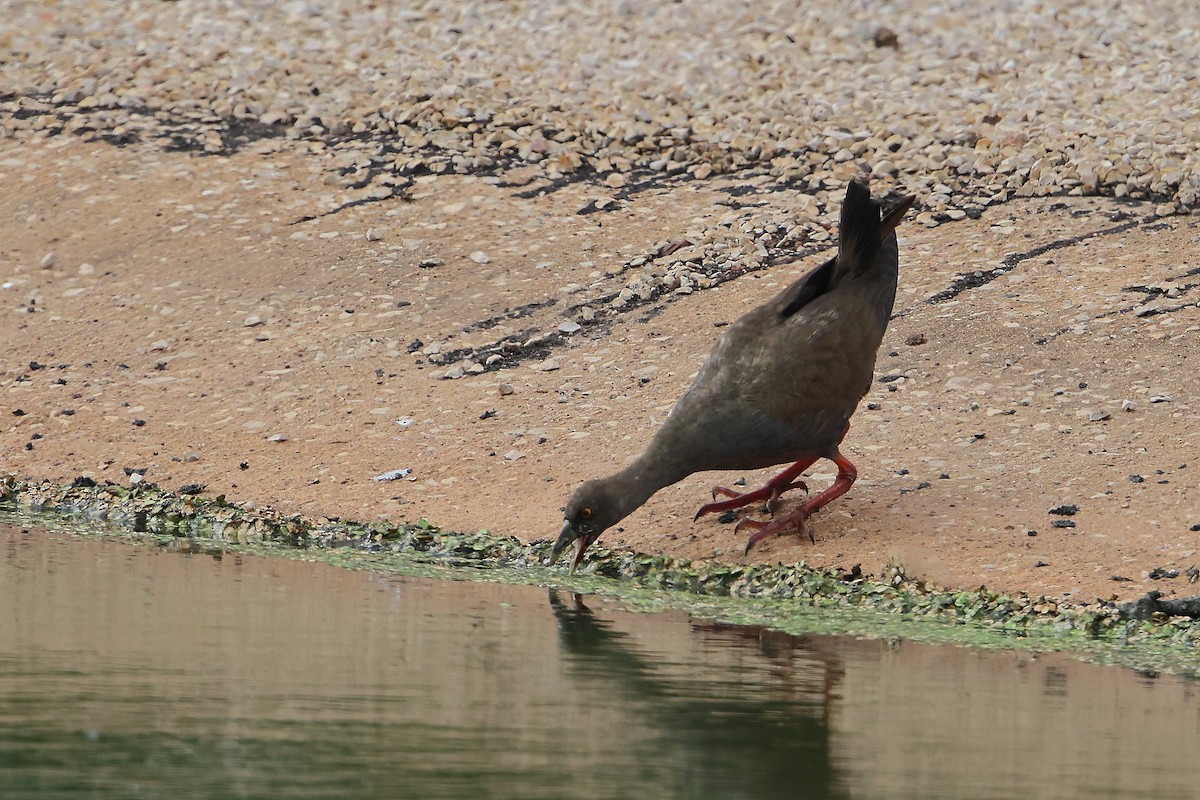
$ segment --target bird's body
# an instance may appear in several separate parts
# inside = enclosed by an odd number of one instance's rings
[[[879,208],[863,185],[850,183],[843,207],[838,254],[729,326],[716,343],[688,390],[679,398],[663,425],[640,455],[624,469],[608,477],[585,482],[570,499],[555,555],[568,541],[577,541],[576,563],[598,534],[633,511],[661,488],[699,471],[760,468],[793,461],[803,468],[781,474],[769,493],[772,502],[802,470],[819,458],[842,459],[837,449],[852,414],[871,383],[876,353],[890,317],[897,287],[898,255],[894,229],[913,199],[908,197],[881,221]],[[736,499],[703,507],[700,513],[743,505],[759,498],[719,489],[713,491]]]

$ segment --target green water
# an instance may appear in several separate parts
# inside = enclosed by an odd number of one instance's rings
[[[28,529],[0,528],[0,798],[884,798],[1193,798],[1200,790],[1200,684],[1069,659],[827,636],[792,636],[668,614],[631,614],[599,598],[527,587],[395,577],[290,560],[228,555],[216,558]]]

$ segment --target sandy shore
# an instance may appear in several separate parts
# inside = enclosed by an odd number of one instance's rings
[[[1086,598],[1200,594],[1186,572],[1200,563],[1196,481],[1200,228],[1192,211],[1200,185],[1194,116],[1200,79],[1181,59],[1164,62],[1172,31],[1131,21],[1150,12],[1088,5],[1052,17],[1027,4],[985,21],[951,11],[857,20],[829,2],[751,15],[738,4],[604,11],[581,4],[466,4],[452,17],[434,8],[188,3],[134,3],[118,26],[108,5],[18,7],[4,42],[22,57],[4,64],[0,114],[0,389],[4,401],[0,469],[32,478],[129,480],[127,469],[169,488],[200,482],[209,493],[314,515],[434,521],[443,527],[545,537],[557,530],[560,506],[576,482],[622,466],[646,442],[725,324],[819,262],[827,252],[844,180],[870,169],[876,193],[917,192],[921,206],[901,232],[901,289],[874,383],[846,441],[862,477],[854,490],[815,518],[816,544],[783,537],[751,557],[880,569],[889,561],[941,584]],[[689,521],[711,484],[759,474],[695,476],[661,493],[605,540],[682,555],[739,561],[742,538],[714,520]],[[396,482],[371,480],[394,468],[412,472]],[[818,464],[811,485],[833,478],[828,464]]]

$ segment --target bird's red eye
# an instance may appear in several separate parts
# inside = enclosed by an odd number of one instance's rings
[[[592,509],[589,507],[584,507],[580,512],[580,516],[585,519],[592,517]]]

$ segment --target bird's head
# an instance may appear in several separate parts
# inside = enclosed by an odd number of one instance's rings
[[[601,533],[624,517],[625,513],[616,502],[609,484],[601,479],[584,482],[573,494],[564,508],[564,520],[558,536],[552,549],[549,564],[553,564],[568,545],[574,543],[575,549],[570,569],[572,573],[581,561],[586,550],[599,537]]]

